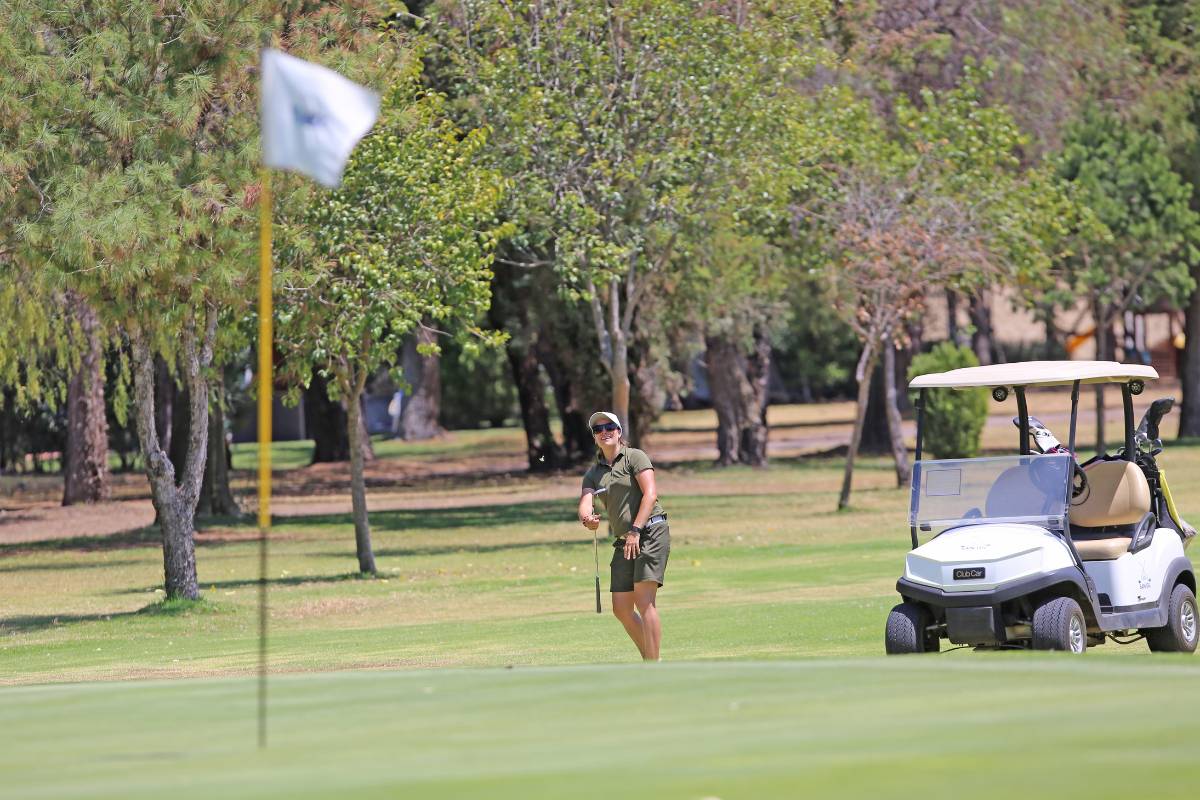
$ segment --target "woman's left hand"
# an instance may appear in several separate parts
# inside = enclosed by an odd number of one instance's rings
[[[633,560],[640,554],[640,537],[637,533],[631,532],[625,536],[624,551],[624,557],[628,560]]]

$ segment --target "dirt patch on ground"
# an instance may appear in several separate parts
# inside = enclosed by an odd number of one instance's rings
[[[64,506],[46,502],[28,505],[18,510],[3,509],[0,513],[0,544],[26,543],[54,539],[94,536],[107,536],[148,526],[154,523],[155,512],[149,499],[104,502],[89,506]]]
[[[289,619],[300,620],[342,615],[359,614],[375,606],[384,605],[385,601],[379,599],[346,597],[338,597],[311,600],[295,605],[275,610],[272,615],[279,619]]]

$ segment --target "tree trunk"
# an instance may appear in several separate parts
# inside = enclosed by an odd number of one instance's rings
[[[1193,290],[1186,310],[1185,333],[1185,344],[1181,380],[1182,403],[1178,434],[1180,438],[1200,437],[1200,279],[1197,287]],[[1200,278],[1199,270],[1193,266],[1193,278]]]
[[[718,458],[716,464],[727,467],[740,461],[740,443],[739,408],[737,384],[742,374],[738,364],[736,349],[726,336],[707,336],[705,340],[706,347],[705,360],[710,397],[718,421],[717,434]]]
[[[528,281],[517,275],[517,269],[498,260],[493,264],[492,299],[488,314],[491,326],[498,330],[508,330],[511,336],[506,344],[506,353],[518,398],[526,441],[527,459],[530,471],[543,471],[556,469],[565,466],[562,449],[557,445],[550,427],[550,411],[545,400],[545,391],[537,352],[540,348],[539,330],[531,323],[533,312],[525,294],[529,293]]]
[[[768,462],[767,450],[769,433],[767,418],[772,349],[769,335],[764,325],[757,324],[753,332],[753,351],[748,357],[747,377],[752,390],[753,413],[749,417],[742,433],[741,450],[743,454],[744,463],[757,467],[766,467]]]
[[[1095,327],[1096,357],[1098,361],[1110,360],[1109,349],[1109,340],[1105,310],[1102,304],[1098,300],[1093,302],[1093,311]],[[1105,395],[1103,383],[1096,383],[1094,386],[1095,398],[1096,442],[1096,453],[1103,454],[1106,450],[1105,425]]]
[[[310,383],[304,394],[305,418],[305,429],[313,436],[314,444],[312,463],[331,463],[348,461],[350,457],[350,442],[347,432],[347,416],[344,406],[339,402],[331,401],[328,395],[326,380],[314,369]]]
[[[866,414],[872,375],[874,371],[876,359],[875,348],[867,343],[861,356],[857,375],[859,383],[856,408],[857,412],[851,440],[848,447],[842,487],[838,503],[838,511],[848,508],[851,491],[854,462],[857,454],[862,435],[864,419]]]
[[[628,343],[628,371],[630,382],[630,391],[626,434],[629,441],[644,443],[667,401],[667,394],[663,387],[662,364],[655,356],[651,343],[662,336],[661,332],[651,330],[646,326],[639,326],[632,331]]]
[[[887,418],[885,381],[882,374],[883,368],[876,357],[874,370],[868,379],[870,384],[862,434],[859,445],[859,453],[879,455],[891,452],[891,436]]]
[[[557,363],[557,353],[551,353],[551,357],[543,362],[551,379],[558,415],[561,422],[563,456],[566,463],[575,464],[591,459],[596,451],[595,443],[587,423],[591,413],[587,409],[592,407],[585,401],[586,392],[577,381],[574,367],[562,368]]]
[[[102,355],[96,315],[83,299],[69,295],[68,300],[84,338],[85,349],[78,368],[72,375],[68,385],[66,446],[64,456],[64,491],[62,504],[92,503],[108,499],[110,494],[108,459],[108,431],[105,405]]]
[[[590,415],[606,401],[608,381],[601,365],[594,335],[579,317],[548,319],[539,338],[539,357],[550,379],[561,424],[564,457],[567,463],[579,463],[591,459],[596,453],[595,443],[587,423]]]
[[[981,291],[973,296],[970,301],[970,316],[975,329],[972,335],[972,347],[981,365],[992,365],[995,361],[993,353],[994,347],[992,321],[990,302],[985,292]]]
[[[612,365],[610,377],[611,387],[610,411],[620,419],[627,436],[633,437],[634,432],[629,429],[629,410],[631,383],[629,375],[628,352],[624,335],[619,335],[614,339]],[[631,442],[636,441],[631,438]]]
[[[958,325],[958,318],[959,296],[958,291],[948,287],[945,291],[947,306],[947,340],[959,346],[966,344],[964,332]]]
[[[510,340],[507,353],[517,391],[527,446],[527,458],[530,471],[544,471],[557,469],[563,466],[561,451],[554,439],[550,426],[549,410],[545,401],[545,393],[536,356],[527,344],[516,345]]]
[[[746,355],[727,335],[706,336],[706,358],[709,384],[713,405],[718,417],[718,464],[723,466],[739,463],[766,467],[768,431],[766,420],[767,396],[771,347],[765,332],[756,326],[753,336],[753,351]]]
[[[204,372],[211,362],[217,315],[209,312],[202,342],[198,343],[195,329],[187,326],[182,333],[184,376],[190,399],[188,447],[182,474],[178,475],[163,447],[156,427],[155,378],[155,359],[142,332],[134,327],[130,329],[133,358],[135,413],[143,456],[162,535],[163,546],[165,589],[167,598],[199,599],[194,546],[194,517],[200,491],[208,434],[208,387]]]
[[[404,377],[411,387],[411,392],[406,396],[400,422],[401,438],[409,441],[430,439],[445,434],[439,423],[441,394],[440,359],[437,355],[422,355],[418,350],[419,345],[433,343],[434,333],[425,327],[418,327],[416,335],[406,340],[402,356],[402,368]]]
[[[597,298],[593,297],[593,312],[597,333],[609,378],[610,404],[609,411],[617,416],[627,437],[631,434],[629,427],[629,411],[630,387],[628,341],[627,330],[622,324],[620,283],[614,276],[609,283],[608,318],[606,322]]]
[[[897,400],[897,390],[895,354],[896,348],[892,342],[888,341],[883,344],[884,365],[882,370],[885,388],[885,405],[892,451],[894,459],[898,487],[905,487],[910,479],[910,470],[907,450],[903,434],[902,419]]]
[[[168,365],[161,355],[155,355],[154,360],[154,392],[156,429],[160,438],[156,441],[164,450],[168,450],[172,439],[173,429],[173,414],[175,401],[176,383],[170,372]]]
[[[359,445],[358,449],[365,463],[366,462],[372,462],[376,459],[369,433],[366,427],[365,402],[361,392],[358,403],[359,413],[359,420],[358,424],[359,438]]]
[[[13,417],[14,391],[10,388],[0,388],[0,395],[3,399],[0,409],[0,473],[9,471],[13,464],[14,454],[10,447],[12,439],[11,430],[11,424]]]
[[[356,378],[352,386],[347,382],[345,393],[348,422],[347,430],[350,443],[350,451],[352,510],[355,531],[356,549],[360,573],[375,575],[377,571],[372,548],[366,499],[365,466],[361,439],[364,427],[362,422],[361,399],[366,380],[365,371]]]
[[[232,493],[229,479],[230,461],[228,446],[225,435],[224,396],[224,383],[217,383],[209,418],[209,435],[204,474],[197,511],[202,516],[224,516],[239,517],[242,513]]]
[[[190,429],[188,418],[188,410],[190,406],[190,399],[188,390],[186,386],[180,386],[172,381],[172,388],[171,392],[172,400],[169,416],[172,421],[170,439],[161,443],[163,447],[167,452],[177,475],[182,474],[188,450]]]
[[[305,430],[312,435],[314,442],[312,464],[345,462],[350,460],[350,440],[348,434],[348,416],[343,402],[330,400],[325,379],[314,369],[311,381],[304,395]],[[366,433],[365,422],[360,420],[362,436],[362,454],[365,461],[371,461],[375,458],[370,438]]]

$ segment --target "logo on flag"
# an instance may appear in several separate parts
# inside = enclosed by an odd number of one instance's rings
[[[268,167],[297,171],[330,188],[338,187],[347,160],[355,145],[371,128],[380,112],[378,95],[331,70],[272,49],[262,51],[261,119],[263,162]]]

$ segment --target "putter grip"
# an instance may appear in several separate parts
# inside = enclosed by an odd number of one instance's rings
[[[596,575],[595,583],[596,614],[602,614],[600,588],[600,579]]]

